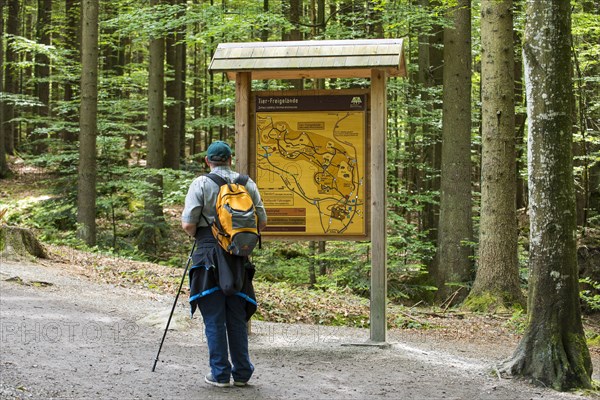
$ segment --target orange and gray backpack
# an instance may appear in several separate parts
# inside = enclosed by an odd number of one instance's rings
[[[211,226],[213,234],[222,248],[227,252],[233,255],[240,256],[249,256],[258,243],[260,247],[260,233],[258,227],[258,219],[253,201],[245,186],[250,178],[246,175],[241,175],[232,183],[227,181],[218,175],[212,173],[205,175],[220,187],[216,202],[216,217]]]

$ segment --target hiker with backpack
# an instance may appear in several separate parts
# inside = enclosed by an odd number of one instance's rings
[[[254,268],[248,257],[255,245],[260,242],[260,231],[266,227],[267,217],[256,183],[246,176],[231,170],[232,155],[231,148],[224,141],[215,141],[208,147],[205,160],[211,171],[209,175],[202,175],[193,181],[188,191],[182,216],[182,227],[187,234],[195,238],[196,249],[192,257],[192,267],[189,272],[190,290],[190,302],[192,314],[199,307],[204,321],[209,354],[210,373],[205,376],[205,382],[213,386],[228,387],[232,377],[234,386],[245,386],[252,375],[254,367],[249,358],[247,322],[256,310],[256,301],[252,284]]]

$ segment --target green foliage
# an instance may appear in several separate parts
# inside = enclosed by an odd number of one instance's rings
[[[256,279],[261,281],[274,282],[284,281],[296,286],[309,286],[309,267],[311,262],[317,265],[318,270],[322,265],[327,273],[323,275],[318,275],[314,288],[324,291],[347,291],[365,298],[370,297],[370,276],[371,266],[369,258],[370,244],[366,242],[342,242],[328,241],[326,253],[312,255],[305,242],[272,242],[263,243],[263,249],[257,252],[253,258],[255,263],[261,267],[257,269]],[[423,265],[415,263],[407,263],[406,252],[395,253],[392,249],[396,246],[404,249],[404,244],[394,244],[390,242],[388,269],[388,297],[396,302],[410,298],[420,298],[427,297],[427,293],[436,290],[422,279],[425,273]]]
[[[285,281],[295,285],[307,285],[309,282],[308,269],[309,261],[308,248],[303,243],[297,242],[287,242],[273,241],[271,242],[263,242],[262,246],[262,250],[257,251],[253,257],[254,262],[261,267],[257,269],[256,279],[271,282]]]
[[[100,136],[98,140],[98,171],[96,201],[99,231],[98,238],[99,249],[120,249],[125,255],[138,254],[134,241],[137,232],[143,227],[144,203],[152,188],[147,179],[149,175],[159,174],[164,178],[163,206],[182,204],[193,176],[192,172],[166,169],[150,172],[141,166],[127,166],[127,152],[123,149],[124,139],[118,136]],[[40,201],[23,202],[11,215],[11,222],[38,229],[42,232],[42,239],[54,243],[72,243],[80,247],[75,238],[76,220],[76,187],[78,153],[75,149],[58,141],[51,141],[47,152],[39,156],[29,157],[27,162],[52,173],[52,179],[49,183],[50,196]],[[163,234],[168,229],[164,224],[157,227]]]
[[[584,307],[592,312],[596,312],[600,311],[600,282],[594,281],[589,277],[584,278],[580,278],[579,281],[582,288],[580,291],[580,298]]]
[[[209,131],[215,128],[227,127],[230,128],[234,126],[234,121],[233,116],[230,114],[226,116],[214,115],[195,119],[189,122],[189,128],[196,129],[200,129]]]
[[[342,242],[334,244],[328,241],[330,245],[327,254],[319,256],[318,261],[326,264],[327,270],[332,272],[327,276],[321,276],[317,278],[317,283],[316,287],[330,290],[349,289],[354,293],[364,297],[369,297],[370,293],[370,276],[371,266],[369,262],[369,243],[356,242],[351,245]]]
[[[574,132],[574,172],[576,189],[580,198],[588,199],[585,211],[587,219],[586,225],[596,228],[600,226],[597,218],[600,214],[598,206],[599,190],[593,178],[598,168],[600,160],[600,126],[597,122],[600,118],[600,94],[597,89],[600,75],[600,62],[597,55],[600,51],[600,16],[597,12],[597,8],[583,2],[573,2],[572,21],[573,61],[575,73],[574,78],[574,86],[576,113],[575,123],[577,128]]]
[[[14,94],[6,92],[0,92],[0,101],[6,104],[12,105],[18,108],[24,108],[37,107],[42,105],[42,104],[37,97],[21,94]]]
[[[188,2],[185,6],[169,4],[150,7],[147,1],[102,3],[100,19],[100,62],[98,92],[98,162],[97,194],[98,250],[143,258],[134,241],[144,224],[144,204],[152,188],[148,182],[149,172],[144,168],[147,115],[148,40],[184,28],[188,59],[186,97],[190,99],[186,112],[186,139],[199,140],[198,147],[217,137],[232,141],[234,131],[235,85],[222,74],[210,74],[205,70],[218,43],[261,40],[266,31],[268,41],[281,40],[281,34],[299,28],[308,39],[341,39],[383,37],[405,37],[410,79],[390,79],[388,86],[389,117],[388,122],[388,295],[394,302],[428,300],[435,289],[430,282],[428,267],[435,251],[431,233],[423,225],[429,209],[438,205],[439,193],[430,187],[441,172],[432,167],[430,148],[437,145],[441,122],[441,87],[417,81],[419,44],[451,23],[443,14],[455,1],[434,2],[429,8],[406,0],[394,2],[383,1],[330,3],[324,27],[316,27],[308,12],[304,13],[298,27],[291,24],[286,14],[286,2],[270,2],[268,11],[263,11],[263,3],[246,0],[235,0],[228,2]],[[12,204],[8,220],[39,229],[47,241],[81,245],[74,236],[76,221],[77,141],[67,141],[64,136],[78,137],[78,121],[80,64],[77,55],[67,48],[61,35],[55,35],[52,46],[44,46],[25,36],[10,37],[20,59],[15,65],[21,77],[22,94],[0,93],[0,100],[15,107],[21,134],[18,151],[33,165],[53,174],[48,187],[57,188],[41,197],[31,196]],[[368,242],[328,242],[325,254],[313,254],[305,243],[269,242],[256,257],[259,268],[257,279],[266,282],[286,282],[299,292],[309,285],[309,268],[322,269],[325,274],[318,274],[314,293],[346,292],[369,297],[371,265]],[[575,0],[573,4],[573,50],[576,68],[575,74],[577,117],[575,166],[576,184],[580,194],[593,189],[590,174],[600,161],[600,98],[597,90],[600,46],[599,17]],[[178,222],[179,210],[190,182],[201,170],[200,153],[185,159],[183,171],[161,170],[157,172],[163,178],[162,203],[170,223]],[[51,116],[39,117],[40,100],[33,95],[37,79],[33,70],[35,54],[44,54],[50,59],[52,88]],[[478,131],[479,123],[480,45],[478,34],[473,34],[473,150],[474,172],[478,170],[480,138]],[[177,253],[186,252],[187,241],[165,225],[155,225],[155,229],[168,238],[163,255],[169,264],[178,264]],[[325,81],[326,88],[365,88],[371,83],[366,79],[338,79]],[[289,81],[253,81],[253,90],[277,90],[289,88]],[[527,242],[522,237],[519,254],[521,283],[527,285]],[[591,200],[587,222],[591,227],[600,225],[600,212]],[[590,308],[597,309],[599,300],[586,288],[582,293],[582,301]],[[522,32],[524,16],[521,4],[515,6],[516,32]],[[66,19],[62,10],[53,14],[53,24],[59,33]],[[473,4],[473,32],[478,32],[480,1]],[[48,151],[32,158],[28,153],[43,141]],[[74,90],[72,101],[61,100],[67,84]],[[35,16],[35,6],[27,7],[25,17]],[[306,79],[305,88],[314,88],[315,82]],[[172,72],[167,70],[167,80],[172,79]],[[122,65],[114,60],[123,56]]]
[[[63,242],[69,239],[73,239],[76,226],[76,209],[74,204],[61,197],[53,197],[45,195],[45,196],[27,198],[22,200],[11,206],[11,211],[7,216],[6,221],[10,224],[33,228],[40,232],[40,240],[53,242]]]
[[[586,330],[585,333],[586,341],[588,346],[593,347],[600,347],[600,333],[596,331],[588,330]]]
[[[126,7],[117,17],[106,20],[102,20],[101,27],[115,33],[119,33],[126,36],[132,36],[145,41],[149,40],[150,37],[164,37],[169,31],[185,25],[185,20],[179,17],[183,10],[181,5],[177,4],[160,4],[155,6],[143,5],[140,7]]]
[[[527,317],[526,312],[522,309],[516,309],[512,314],[509,320],[504,325],[513,332],[520,334],[524,333],[527,326]]]

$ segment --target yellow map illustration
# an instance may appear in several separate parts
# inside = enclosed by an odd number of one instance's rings
[[[265,234],[292,235],[365,235],[365,184],[364,173],[365,111],[305,111],[301,112],[256,112],[257,141],[257,180],[270,222]]]

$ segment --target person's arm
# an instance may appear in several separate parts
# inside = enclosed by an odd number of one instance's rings
[[[253,201],[258,218],[259,226],[259,230],[261,231],[265,229],[267,225],[267,215],[257,186],[255,182],[250,178],[246,187]]]
[[[182,222],[182,227],[185,232],[191,237],[194,237],[197,229],[197,225],[193,223]]]
[[[259,221],[259,230],[262,231],[267,227],[267,222],[265,221]]]
[[[198,222],[200,221],[203,204],[203,187],[201,178],[197,178],[190,186],[185,200],[185,204],[181,219],[183,229],[189,236],[194,237],[196,233]]]

